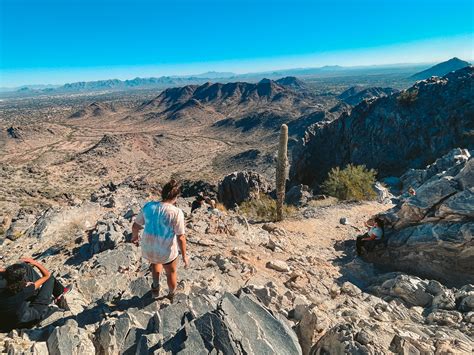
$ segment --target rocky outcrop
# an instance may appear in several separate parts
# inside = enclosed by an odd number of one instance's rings
[[[458,284],[467,282],[474,283],[474,161],[467,150],[455,149],[423,170],[410,171],[401,178],[405,186],[407,181],[415,188],[416,196],[402,195],[397,205],[382,216],[386,222],[384,242],[365,254],[365,258],[372,262],[389,265],[395,269],[407,271],[421,276],[439,279],[449,283]]]
[[[365,100],[369,100],[387,96],[389,96],[399,91],[389,87],[386,88],[378,87],[363,88],[359,87],[351,87],[340,95],[337,97],[346,103],[352,105],[356,105]]]
[[[227,176],[219,183],[218,190],[218,198],[227,208],[231,208],[240,203],[253,199],[258,199],[260,195],[261,195],[271,192],[271,187],[268,181],[261,175],[252,171],[245,171],[241,172],[235,172]]]
[[[307,205],[308,202],[313,199],[313,195],[311,191],[308,186],[300,184],[293,186],[286,192],[285,199],[287,204],[289,204],[297,206],[302,206]]]
[[[308,129],[302,145],[295,147],[291,173],[291,178],[294,183],[301,183],[313,186],[321,182],[331,168],[348,164],[363,164],[378,171],[380,177],[399,176],[409,168],[420,169],[457,146],[465,147],[470,149],[474,148],[474,138],[469,132],[473,129],[474,105],[473,77],[474,67],[470,66],[449,74],[442,78],[433,78],[418,82],[411,88],[398,94],[378,99],[372,102],[363,102],[354,108],[350,114],[343,114],[337,119],[328,123],[316,123]]]
[[[210,198],[215,199],[217,195],[217,186],[209,183],[205,181],[200,180],[194,181],[186,180],[181,183],[181,195],[184,197],[194,197],[200,194]]]

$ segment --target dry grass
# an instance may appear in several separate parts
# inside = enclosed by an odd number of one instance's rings
[[[244,202],[239,206],[239,211],[243,214],[248,218],[254,221],[261,222],[272,221],[276,221],[276,202],[277,201],[266,195],[256,199]],[[288,205],[283,205],[283,217],[290,217],[295,215],[297,211],[296,207]]]
[[[336,198],[331,196],[327,197],[327,198],[319,200],[312,200],[308,202],[308,206],[311,207],[325,207],[332,206],[337,204],[339,200]]]

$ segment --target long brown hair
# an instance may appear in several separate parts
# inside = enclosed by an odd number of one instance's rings
[[[165,184],[161,192],[162,200],[166,201],[168,200],[172,200],[179,196],[181,192],[181,186],[175,179],[171,179],[167,184]]]
[[[5,271],[5,278],[7,282],[6,289],[11,293],[15,294],[19,292],[25,288],[27,282],[26,279],[26,270],[25,265],[18,263],[7,267]]]

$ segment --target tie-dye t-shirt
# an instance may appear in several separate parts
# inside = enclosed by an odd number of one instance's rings
[[[183,211],[172,204],[152,201],[147,203],[136,217],[135,222],[144,227],[143,234],[140,241],[143,257],[152,263],[159,264],[165,264],[174,260],[178,255],[177,236],[185,234],[184,219]]]

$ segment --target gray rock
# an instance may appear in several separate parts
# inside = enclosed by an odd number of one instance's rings
[[[262,229],[274,235],[282,237],[286,236],[286,232],[285,230],[274,223],[266,223],[262,225]]]
[[[381,292],[392,296],[400,298],[412,306],[420,306],[425,307],[430,306],[434,297],[426,291],[427,283],[419,278],[405,275],[401,275],[393,279],[388,280],[383,283],[382,286]]]
[[[354,340],[358,330],[350,323],[338,325],[332,328],[315,344],[314,344],[309,353],[312,354],[359,354],[367,353],[364,349],[364,345]]]
[[[92,354],[96,352],[92,341],[85,330],[78,327],[76,321],[72,320],[68,320],[63,326],[55,328],[47,340],[47,346],[50,355],[73,355]]]
[[[359,343],[363,345],[367,345],[372,342],[373,342],[373,337],[367,331],[363,330],[360,330],[356,335],[356,339]]]
[[[474,185],[474,158],[473,160],[472,158],[467,161],[458,174],[455,178],[460,184],[463,189],[467,189],[473,187]]]
[[[266,267],[280,272],[289,272],[290,270],[290,268],[287,263],[281,260],[272,260],[268,262],[267,261]]]
[[[159,334],[145,334],[140,337],[138,344],[137,343],[136,355],[147,355],[154,352],[152,351],[155,349],[159,349],[162,345],[162,336]]]
[[[36,342],[32,345],[31,349],[31,353],[35,355],[47,355],[49,354],[47,344],[46,342]]]
[[[432,307],[435,309],[454,310],[456,307],[456,303],[454,294],[452,290],[444,290],[434,297],[432,303]]]
[[[353,297],[354,297],[361,294],[362,292],[358,287],[351,283],[347,281],[343,283],[343,284],[341,287],[341,292],[345,293]]]
[[[455,219],[470,218],[474,218],[474,187],[471,187],[452,196],[446,200],[441,204],[436,212],[436,216],[442,218],[448,218],[451,220]]]
[[[160,322],[158,331],[162,335],[164,340],[166,340],[175,335],[176,333],[184,324],[192,319],[192,314],[189,305],[185,302],[178,302],[164,308],[159,311]]]
[[[340,217],[339,223],[343,225],[349,225],[350,223],[347,217],[342,217],[341,219]]]
[[[454,326],[459,324],[463,318],[460,312],[454,311],[440,310],[436,310],[428,315],[427,320],[429,324],[433,324],[434,323],[439,325],[450,326]]]
[[[231,208],[245,201],[257,199],[261,196],[266,194],[271,191],[270,185],[263,176],[255,172],[249,171],[244,171],[242,172],[235,172],[227,176],[219,183],[218,190],[218,198],[227,208]]]
[[[249,285],[248,288],[266,307],[270,306],[274,300],[275,300],[278,295],[278,293],[275,286],[272,282],[270,282],[264,286],[261,286]]]
[[[5,237],[11,240],[15,240],[21,237],[27,233],[29,229],[33,227],[36,220],[35,216],[31,214],[20,214],[14,218],[5,234]]]
[[[474,294],[470,295],[469,295],[463,298],[462,299],[459,305],[459,310],[466,312],[474,311]]]
[[[310,200],[311,200],[313,196],[308,186],[300,184],[299,184],[290,188],[288,192],[286,192],[285,196],[285,200],[287,204],[289,204],[297,206],[302,206],[307,205]]]
[[[197,354],[220,353],[228,354],[237,353],[259,354],[263,353],[294,354],[301,354],[301,349],[293,331],[281,321],[264,308],[251,296],[242,294],[239,298],[230,294],[225,294],[219,304],[217,311],[208,312],[184,325],[175,335],[163,344],[163,350],[174,353]]]

